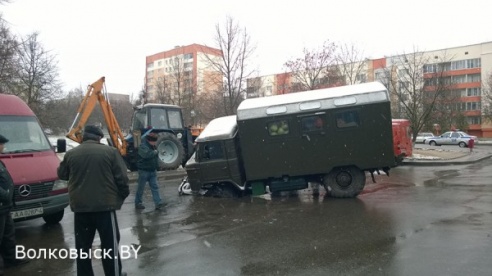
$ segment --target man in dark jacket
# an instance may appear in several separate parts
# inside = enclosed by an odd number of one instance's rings
[[[145,207],[142,203],[142,197],[145,186],[148,181],[150,187],[154,203],[156,209],[161,209],[164,205],[161,199],[159,192],[159,187],[157,183],[157,169],[159,168],[158,157],[158,153],[155,147],[158,136],[156,133],[151,132],[143,139],[138,149],[138,158],[137,162],[138,174],[138,185],[135,198],[135,209],[144,209]]]
[[[4,164],[0,160],[0,275],[4,275],[4,266],[11,266],[26,263],[28,259],[16,259],[15,249],[16,245],[15,236],[15,229],[13,220],[10,212],[13,206],[14,200],[13,201],[14,193],[14,184],[12,179]],[[9,141],[7,138],[0,134],[0,154],[3,152],[5,143]]]
[[[58,169],[59,179],[68,180],[68,186],[71,209],[74,213],[74,219],[75,241],[78,252],[77,263],[77,275],[93,275],[91,258],[81,258],[80,251],[90,255],[91,249],[96,230],[98,231],[101,241],[102,259],[105,275],[121,275],[121,259],[118,251],[120,236],[115,211],[120,209],[124,200],[129,194],[127,170],[122,157],[116,149],[100,143],[100,139],[104,136],[102,130],[98,127],[89,125],[84,128],[82,144],[66,153]]]

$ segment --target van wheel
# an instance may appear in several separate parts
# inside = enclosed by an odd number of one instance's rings
[[[365,185],[366,178],[365,173],[358,168],[354,166],[350,166],[348,167],[341,167],[332,169],[329,173],[324,176],[323,183],[329,189],[331,197],[342,198],[349,198],[356,197],[363,189]]]
[[[64,215],[64,209],[60,211],[52,214],[50,215],[43,216],[43,220],[48,224],[55,224],[59,223],[62,219]]]

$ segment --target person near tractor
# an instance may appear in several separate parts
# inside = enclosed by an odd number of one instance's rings
[[[153,200],[155,205],[155,209],[158,210],[165,206],[161,198],[157,181],[157,171],[159,168],[158,152],[156,148],[156,144],[158,139],[158,134],[151,132],[145,136],[145,140],[144,138],[138,149],[138,158],[137,162],[138,174],[138,184],[135,199],[135,209],[145,209],[142,199],[143,194],[146,183],[149,183],[150,188]]]

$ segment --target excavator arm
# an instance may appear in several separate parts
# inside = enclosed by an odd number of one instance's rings
[[[112,145],[119,151],[122,156],[126,156],[126,141],[110,105],[106,92],[103,92],[105,77],[101,77],[99,80],[88,86],[88,89],[77,112],[76,117],[66,137],[76,142],[82,143],[82,131],[94,109],[98,101],[100,105],[105,119],[105,120],[111,140]]]

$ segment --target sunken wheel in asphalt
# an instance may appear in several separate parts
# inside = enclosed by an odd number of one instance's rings
[[[366,177],[364,172],[354,166],[350,166],[346,167],[340,167],[332,169],[329,173],[324,176],[323,183],[329,189],[331,197],[342,198],[349,198],[356,197],[363,189],[365,185]]]

